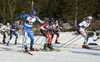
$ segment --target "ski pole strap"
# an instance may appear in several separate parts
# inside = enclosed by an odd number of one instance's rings
[[[59,48],[63,46],[68,43],[74,39],[80,35],[78,35],[76,36],[65,43],[60,46]]]
[[[72,44],[73,43],[81,38],[83,36],[80,37],[69,44],[64,47],[65,48]]]

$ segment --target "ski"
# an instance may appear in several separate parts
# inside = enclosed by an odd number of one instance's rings
[[[0,50],[1,51],[12,51],[10,50]]]
[[[71,49],[66,49],[60,48],[57,50],[64,51],[66,50],[71,51]],[[57,49],[56,47],[55,49]]]
[[[0,41],[0,44],[8,44],[6,43],[1,43]]]
[[[90,47],[90,49],[100,50],[100,47]]]
[[[52,45],[55,45],[57,43],[52,43]],[[64,43],[59,43],[62,44]],[[58,45],[59,45],[59,44],[58,43]]]
[[[22,52],[30,55],[34,55],[28,51],[27,53],[25,50],[18,50],[18,52]]]
[[[94,50],[100,50],[100,47],[91,47],[87,48],[81,48],[83,49]]]
[[[56,49],[51,49],[53,50],[47,49],[48,50],[44,49],[43,50],[42,48],[38,50],[41,51],[51,52],[55,51],[56,52],[60,52],[62,50]]]
[[[0,41],[0,44],[2,44],[6,45],[8,43],[1,43]],[[10,46],[12,43],[9,43]]]
[[[32,53],[23,51],[23,53],[26,53],[30,55],[34,55]]]
[[[59,47],[59,48],[65,45],[71,41],[78,37],[80,35],[78,35],[76,36],[65,43],[60,46]]]

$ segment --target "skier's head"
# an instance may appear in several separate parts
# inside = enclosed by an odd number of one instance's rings
[[[50,22],[51,27],[54,23],[53,21],[50,21]]]
[[[92,20],[92,16],[88,16],[87,19],[88,22],[91,22]]]
[[[58,23],[58,19],[57,18],[54,22],[56,25]]]
[[[54,21],[54,18],[51,18],[50,21],[50,23],[54,23],[55,19]]]
[[[9,24],[9,23],[7,23],[6,25],[8,28]]]
[[[18,23],[17,22],[17,20],[14,20],[14,24]]]
[[[33,18],[36,14],[36,11],[34,10],[31,11],[31,15]]]
[[[9,26],[9,23],[7,23],[7,26]]]

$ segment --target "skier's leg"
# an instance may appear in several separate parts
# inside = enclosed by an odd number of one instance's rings
[[[27,30],[24,29],[24,47],[26,52],[28,52],[27,45]]]
[[[17,43],[18,36],[16,32],[14,32],[15,37],[16,35],[15,42],[15,46]]]
[[[82,34],[82,35],[84,38],[85,39],[83,44],[82,47],[82,48],[86,48],[90,49],[91,48],[87,46],[88,39],[88,35],[86,34]]]
[[[49,50],[53,50],[53,46],[52,48],[50,44],[51,42],[51,37],[50,32],[47,32],[48,39],[48,43],[47,47],[51,49]]]
[[[58,42],[59,35],[59,31],[55,30],[54,33],[57,35],[55,43],[58,44],[60,44],[60,42]]]
[[[34,39],[34,35],[32,30],[30,30],[29,29],[28,34],[31,40],[30,45],[30,51],[40,51],[34,48],[33,47]]]
[[[50,31],[51,36],[51,40],[50,45],[52,45],[52,41],[54,36],[54,32],[52,31]]]
[[[5,45],[6,41],[5,43],[6,37],[5,32],[3,35],[3,42]]]

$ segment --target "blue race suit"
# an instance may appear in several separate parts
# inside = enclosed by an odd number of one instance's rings
[[[12,27],[10,31],[10,38],[8,42],[12,39],[12,35],[15,35],[16,36],[15,41],[17,41],[18,37],[17,33],[15,31],[17,27],[17,24],[14,24],[13,22]]]
[[[40,22],[40,23],[44,23],[44,21],[40,20],[37,16],[31,17],[31,14],[25,14],[24,16],[23,12],[22,12],[19,17],[22,18],[26,18],[26,20],[24,26],[24,31],[23,29],[24,33],[24,44],[27,45],[26,39],[27,41],[27,36],[28,34],[31,39],[30,47],[31,46],[33,46],[34,39],[34,35],[32,30],[32,26],[33,24],[36,20]]]
[[[78,33],[82,35],[84,37],[85,41],[83,41],[87,43],[88,41],[87,28],[90,24],[91,23],[86,21],[88,20],[86,20],[82,22],[78,25]]]

